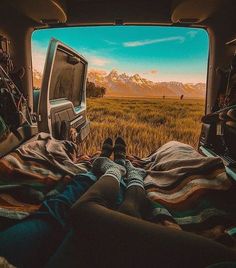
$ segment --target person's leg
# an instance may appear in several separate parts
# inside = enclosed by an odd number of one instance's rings
[[[101,152],[100,156],[103,157],[108,157],[108,159],[111,155],[113,151],[113,142],[111,138],[107,138],[103,143]]]
[[[75,216],[74,220],[76,220],[76,214],[74,215],[73,212],[76,212],[77,205],[83,203],[84,201],[87,202],[96,200],[96,201],[101,203],[108,207],[115,207],[120,188],[120,183],[122,176],[126,174],[126,169],[122,166],[115,163],[106,157],[98,157],[93,163],[92,172],[97,176],[101,176],[99,180],[93,185],[90,188],[72,207],[71,211],[73,216]],[[114,178],[111,180],[108,178]]]
[[[236,260],[236,256],[235,252],[218,243],[190,233],[168,229],[124,214],[111,209],[113,206],[119,191],[119,182],[121,175],[117,167],[116,172],[108,173],[101,177],[81,198],[72,208],[71,214],[75,230],[79,230],[80,237],[78,247],[78,258],[83,255],[83,261],[87,261],[87,265],[83,267],[90,267],[94,266],[99,267],[142,267],[146,266],[151,267],[204,267],[211,264],[222,261],[231,261]],[[85,252],[89,252],[89,257],[86,256]]]
[[[49,198],[43,202],[43,205],[41,210],[45,210],[49,212],[51,216],[57,220],[63,227],[67,225],[68,221],[68,214],[71,206],[88,190],[91,185],[93,185],[97,178],[92,172],[87,172],[87,173],[76,175],[73,179],[65,188],[63,192]]]
[[[120,165],[125,166],[126,164],[126,144],[124,140],[120,137],[118,137],[117,139],[116,137],[114,148],[114,162]]]
[[[144,169],[136,168],[134,167],[130,161],[126,161],[127,179],[126,178],[127,185],[127,189],[125,195],[125,197],[123,202],[119,208],[119,211],[125,214],[139,218],[144,218],[144,215],[147,214],[148,206],[148,200],[146,196],[146,192],[144,188],[144,184],[143,180],[146,175],[146,171]]]
[[[77,175],[66,187],[62,193],[50,197],[44,201],[40,210],[30,218],[22,221],[0,233],[0,255],[4,256],[12,263],[19,267],[37,267],[36,264],[40,266],[51,256],[62,241],[65,234],[65,230],[63,227],[68,223],[68,213],[72,205],[97,179],[93,173],[89,172],[88,173]]]
[[[84,267],[83,263],[83,259],[81,255],[79,259],[78,256],[78,246],[80,238],[80,235],[75,235],[73,231],[69,231],[62,243],[50,258],[44,268],[64,268],[68,267],[71,268]]]
[[[41,267],[46,262],[49,257],[58,246],[62,240],[64,236],[63,230],[60,227],[52,218],[43,216],[45,217],[33,217],[22,221],[15,225],[14,225],[0,233],[0,256],[4,256],[9,262],[17,267]]]
[[[144,189],[143,180],[146,174],[145,170],[141,169],[134,168],[130,161],[126,161],[126,144],[124,140],[120,137],[115,140],[114,153],[114,162],[126,167],[127,173],[126,184],[127,182],[127,187],[124,199],[122,203],[119,208],[119,211],[125,214],[139,218],[142,218],[148,209],[148,202],[146,197],[146,193]]]

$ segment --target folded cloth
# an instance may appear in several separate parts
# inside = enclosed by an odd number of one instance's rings
[[[76,157],[77,153],[75,144],[69,141],[56,140],[46,133],[40,133],[32,140],[24,144],[17,149],[15,151],[0,159],[0,216],[16,219],[22,219],[39,208],[40,204],[30,199],[30,196],[35,199],[35,194],[33,195],[26,191],[20,191],[28,195],[23,197],[15,194],[14,187],[31,187],[35,190],[41,192],[44,196],[58,185],[65,185],[70,181],[72,177],[78,174],[87,172],[87,164],[83,161],[78,163]],[[12,193],[9,189],[12,185],[13,187]],[[42,195],[38,193],[40,200]],[[8,190],[3,190],[8,186]]]

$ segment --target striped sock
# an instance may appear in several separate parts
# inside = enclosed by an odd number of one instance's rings
[[[139,168],[135,168],[130,161],[126,161],[127,179],[127,189],[133,186],[135,186],[140,187],[144,189],[144,184],[143,179],[144,179],[146,175],[146,171],[143,169]]]
[[[98,176],[110,176],[114,178],[120,183],[121,179],[121,177],[125,175],[126,173],[126,169],[122,166],[113,162],[113,161],[106,157],[99,157],[93,162],[92,169],[93,173]]]

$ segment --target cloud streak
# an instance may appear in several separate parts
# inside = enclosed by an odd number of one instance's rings
[[[92,66],[103,67],[112,62],[111,61],[111,60],[107,58],[97,56],[93,55],[89,55],[86,57],[88,61]]]
[[[145,72],[142,73],[145,75],[157,75],[158,74],[158,70],[154,69],[150,69],[152,70],[149,70]]]
[[[185,37],[181,36],[172,36],[174,37],[169,37],[156,39],[146,40],[139,40],[135,41],[125,42],[123,44],[124,47],[136,47],[149,45],[154,44],[165,42],[172,42],[176,41],[183,42],[185,41]]]

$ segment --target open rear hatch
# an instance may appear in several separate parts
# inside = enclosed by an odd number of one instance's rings
[[[54,39],[52,39],[48,48],[47,57],[44,69],[43,79],[41,91],[39,96],[38,115],[38,126],[39,132],[49,132],[54,138],[61,139],[70,139],[75,142],[79,142],[83,141],[90,131],[90,124],[86,116],[86,91],[87,69],[88,64],[85,58],[75,51],[59,41]]]
[[[29,113],[27,101],[10,76],[6,68],[0,65],[0,157],[10,152],[24,142],[26,142],[38,133],[43,132],[49,133],[56,139],[72,140],[74,142],[79,143],[83,141],[90,131],[90,123],[87,119],[86,114],[86,98],[87,64],[86,59],[74,50],[57,40],[52,39],[49,44],[44,70],[41,90],[34,90],[34,114]]]

